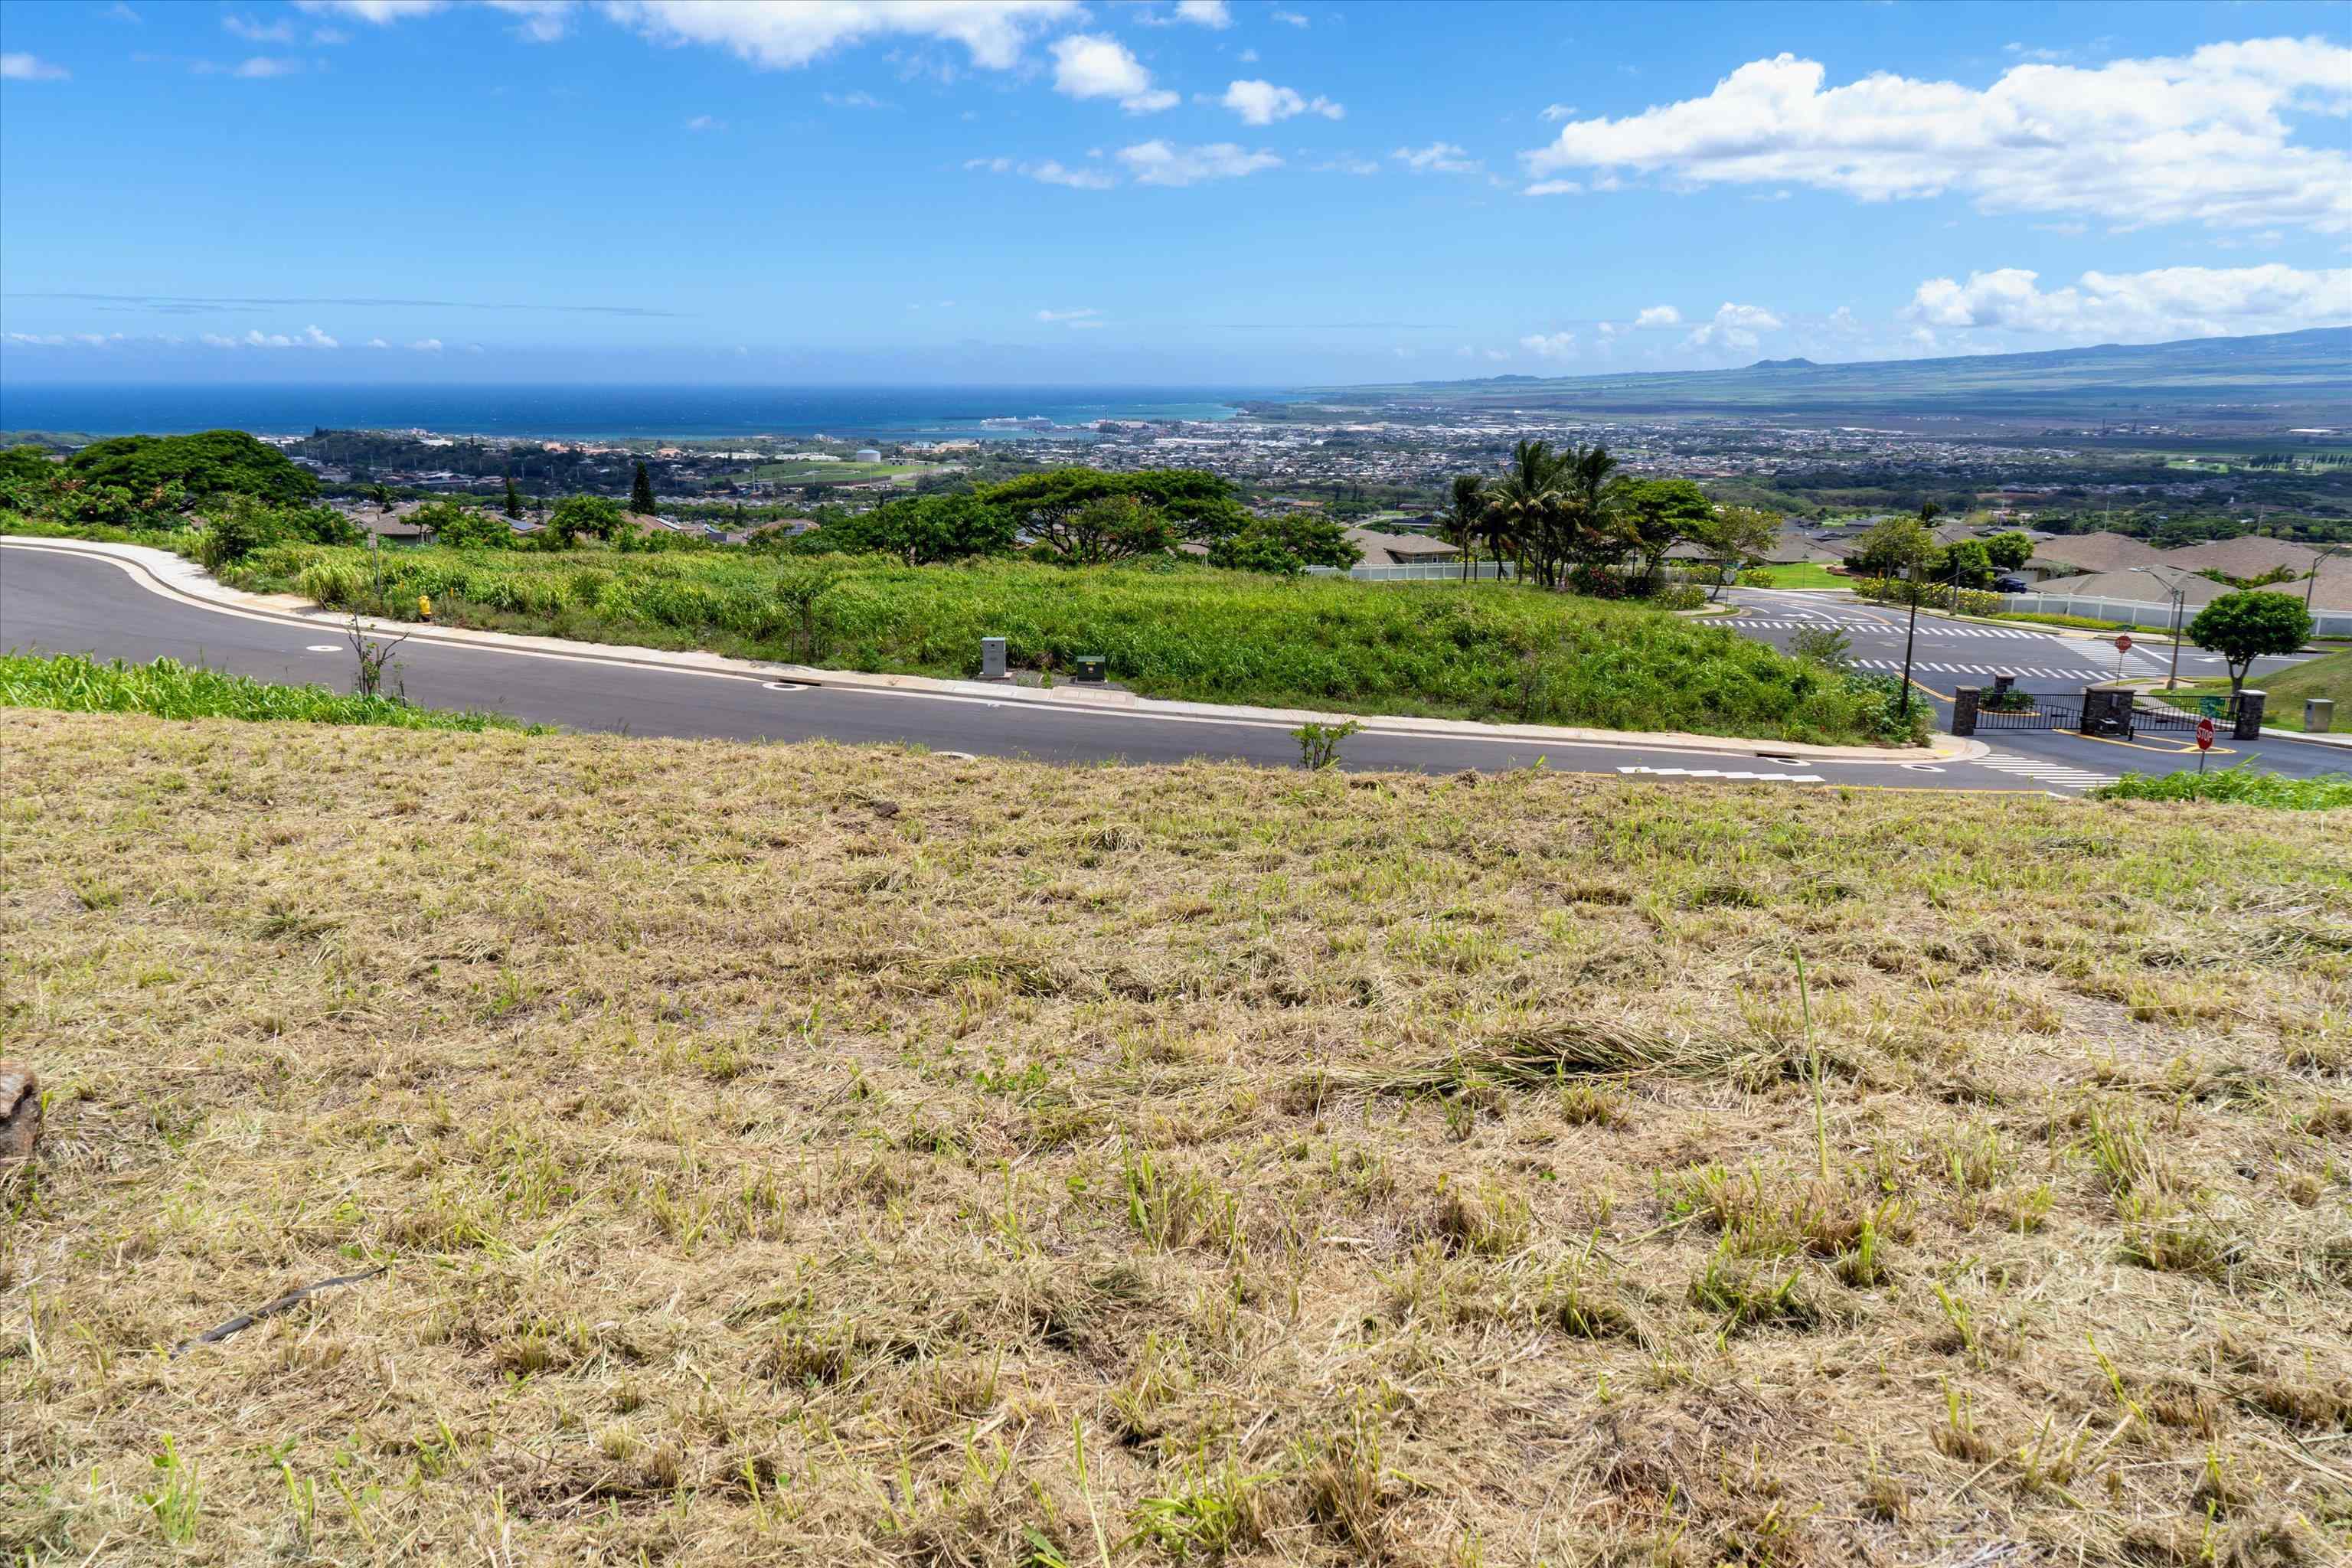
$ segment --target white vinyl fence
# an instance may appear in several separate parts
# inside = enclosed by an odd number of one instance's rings
[[[1460,563],[1437,563],[1407,564],[1360,564],[1346,570],[1345,575],[1359,581],[1460,581],[1464,574]],[[1507,580],[1514,575],[1511,563],[1488,561],[1473,563],[1469,574],[1471,580],[1495,581],[1498,575]],[[1308,566],[1303,569],[1307,575],[1340,575],[1340,569],[1323,566]]]
[[[2169,629],[2174,613],[2170,600],[2148,602],[2073,595],[2053,592],[2000,595],[2005,607],[2012,611],[2080,616]],[[2352,637],[2352,612],[2314,609],[2315,636]],[[2183,611],[2183,626],[2195,617],[2198,606],[2190,605]]]

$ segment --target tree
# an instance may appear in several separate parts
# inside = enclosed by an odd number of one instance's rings
[[[504,514],[510,520],[520,520],[523,516],[522,498],[512,476],[510,472],[505,476],[504,489]]]
[[[1073,467],[1045,470],[975,490],[980,502],[1004,519],[1017,537],[1025,536],[1050,554],[1070,563],[1092,564],[1163,551],[1184,540],[1207,543],[1241,532],[1253,520],[1224,480],[1202,470],[1151,469],[1122,474]]]
[[[72,453],[64,465],[68,472],[90,485],[110,485],[142,495],[161,485],[175,485],[196,502],[226,494],[241,494],[282,506],[310,501],[318,493],[317,480],[277,448],[241,431],[215,430],[187,435],[165,437],[131,436],[99,441]]]
[[[1866,577],[1900,578],[1933,558],[1937,548],[1924,521],[1895,516],[1871,527],[1857,542],[1858,548],[1844,560],[1848,570]],[[1931,501],[1921,509],[1927,514],[1935,504]]]
[[[438,500],[421,507],[409,517],[412,522],[430,530],[436,543],[455,548],[512,549],[516,541],[513,531],[505,521],[450,500]]]
[[[1615,514],[1643,558],[1645,577],[1654,579],[1662,571],[1665,554],[1685,540],[1697,542],[1694,530],[1703,530],[1715,520],[1715,508],[1695,482],[1687,479],[1632,479],[1622,482],[1615,491]]]
[[[1485,479],[1475,475],[1456,475],[1451,484],[1449,502],[1440,524],[1440,535],[1462,553],[1462,580],[1468,583],[1475,552],[1480,539],[1481,517],[1486,500]]]
[[[657,512],[658,507],[646,465],[642,459],[635,462],[628,512],[643,516],[649,516]]]
[[[1557,579],[1550,569],[1556,558],[1549,552],[1557,534],[1556,518],[1567,503],[1567,492],[1561,482],[1561,467],[1547,441],[1521,439],[1515,443],[1508,468],[1489,492],[1483,515],[1498,563],[1506,542],[1523,563],[1533,563],[1538,579],[1549,587]]]
[[[2299,650],[2311,635],[2315,622],[2299,599],[2285,594],[2263,591],[2242,591],[2220,596],[2204,607],[2185,629],[2189,640],[2225,659],[2233,699],[2238,695],[2250,665],[2258,657],[2288,655]]]
[[[1293,510],[1254,520],[1238,532],[1223,536],[1209,546],[1209,561],[1218,566],[1295,575],[1309,564],[1345,568],[1361,560],[1361,551],[1346,537],[1345,528],[1335,520],[1311,510]]]
[[[1014,542],[1013,526],[1003,515],[982,503],[972,492],[968,491],[890,500],[870,511],[835,519],[817,530],[811,547],[851,552],[887,552],[911,566],[1010,552]]]
[[[1779,537],[1780,519],[1757,508],[1746,506],[1725,506],[1712,510],[1705,519],[1695,519],[1685,525],[1685,537],[1709,553],[1716,569],[1717,580],[1709,592],[1711,600],[1740,571],[1765,559]]]
[[[1937,581],[1959,588],[1981,589],[1990,584],[1994,570],[1987,542],[1970,539],[1955,542],[1943,549],[1932,563],[1930,574]]]
[[[549,520],[549,532],[559,548],[570,548],[583,534],[609,542],[627,525],[620,506],[604,497],[569,496],[556,505]]]
[[[2024,532],[2012,530],[1995,534],[1984,542],[1992,565],[2001,572],[2014,572],[2023,567],[2034,553],[2035,542]]]

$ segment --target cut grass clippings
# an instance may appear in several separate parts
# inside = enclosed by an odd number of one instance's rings
[[[144,664],[97,660],[81,655],[39,656],[0,653],[0,706],[97,713],[137,713],[169,719],[221,718],[470,731],[504,728],[545,732],[499,714],[421,708],[394,697],[342,694],[321,686],[271,683],[162,658]]]
[[[1445,779],[1195,766],[1063,769],[888,751],[166,721],[0,710],[0,1020],[48,1094],[47,1140],[0,1232],[0,1544],[31,1562],[959,1564],[1764,1563],[2329,1563],[2348,1525],[2352,1269],[2352,836],[2326,818],[2211,805],[1658,784],[1528,772]],[[309,1286],[382,1266],[214,1342],[168,1348]]]

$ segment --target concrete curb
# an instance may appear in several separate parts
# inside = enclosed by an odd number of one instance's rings
[[[951,698],[1194,722],[1224,722],[1293,728],[1309,721],[1355,721],[1366,733],[1431,739],[1463,739],[1789,759],[1804,762],[1889,764],[1965,762],[1987,754],[1991,748],[1981,741],[1938,735],[1925,748],[1827,746],[1675,732],[1641,732],[1389,715],[1365,715],[1180,701],[1068,685],[1044,689],[1004,683],[840,670],[728,658],[702,651],[681,652],[361,617],[362,628],[424,643],[481,648],[512,654],[852,690]],[[122,566],[153,591],[216,611],[310,628],[344,626],[352,619],[292,595],[257,595],[223,585],[198,564],[157,548],[89,541],[0,535],[0,546],[103,558]]]

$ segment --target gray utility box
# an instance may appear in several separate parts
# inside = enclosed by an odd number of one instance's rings
[[[1100,655],[1076,656],[1075,659],[1075,679],[1080,683],[1103,683],[1106,679],[1106,658]]]
[[[989,637],[981,639],[981,679],[984,680],[1003,680],[1007,679],[1007,643],[1004,637]]]
[[[2335,703],[2332,699],[2312,698],[2305,700],[2304,730],[2308,733],[2326,733],[2331,731]]]

